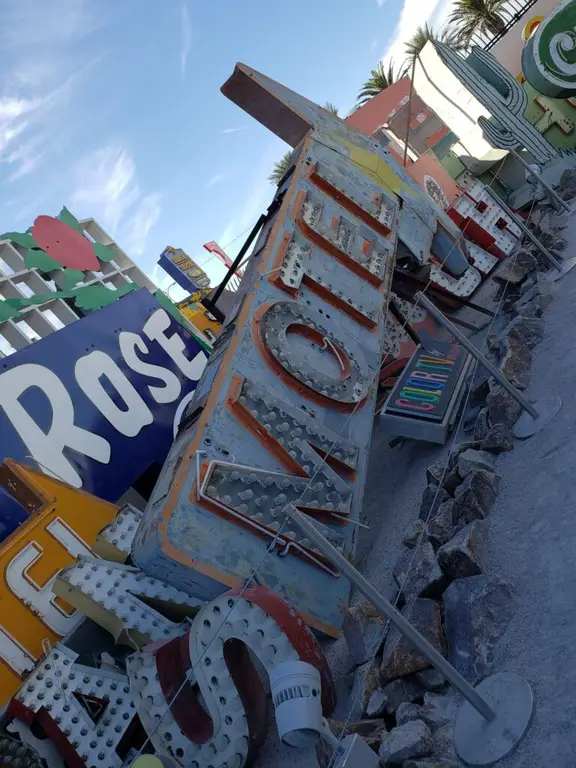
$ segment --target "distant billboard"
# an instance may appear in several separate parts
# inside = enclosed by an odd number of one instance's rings
[[[202,246],[208,251],[219,258],[225,265],[229,270],[232,266],[233,262],[223,249],[214,241],[210,241]],[[236,270],[234,274],[241,278],[243,275],[243,269],[241,268]]]
[[[208,288],[210,284],[210,280],[207,274],[181,249],[168,246],[164,250],[160,256],[158,263],[173,279],[179,286],[190,293],[203,289]]]

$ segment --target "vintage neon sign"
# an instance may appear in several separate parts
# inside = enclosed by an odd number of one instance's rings
[[[129,293],[138,290],[138,284],[131,282],[113,289],[103,285],[81,285],[86,273],[101,270],[103,265],[113,261],[116,255],[113,249],[86,236],[81,224],[65,206],[57,217],[42,215],[36,218],[31,228],[25,232],[8,232],[0,235],[0,240],[9,240],[18,247],[27,249],[24,254],[24,262],[27,269],[37,269],[43,272],[60,272],[63,277],[63,287],[53,291],[28,297],[8,298],[0,303],[0,321],[21,317],[23,310],[32,305],[41,305],[59,298],[73,301],[79,309],[93,311],[109,305]]]
[[[296,167],[279,192],[281,203],[272,219],[265,224],[237,295],[236,310],[227,320],[146,511],[134,543],[133,557],[139,568],[200,598],[211,599],[228,587],[239,587],[262,560],[268,548],[273,550],[257,573],[259,582],[278,592],[303,615],[309,624],[333,636],[339,632],[349,587],[300,533],[284,523],[283,509],[288,502],[299,506],[343,553],[353,554],[357,519],[361,503],[385,329],[385,317],[398,236],[417,260],[426,260],[438,221],[455,237],[459,230],[384,150],[316,105],[242,64],[223,88],[224,93],[299,149]]]
[[[187,635],[155,648],[151,647],[131,656],[128,662],[128,672],[138,713],[157,751],[170,756],[182,765],[243,766],[252,761],[263,742],[267,731],[267,711],[265,690],[248,653],[248,649],[257,657],[268,675],[281,662],[299,659],[316,667],[320,673],[321,687],[312,694],[321,697],[324,715],[329,715],[335,704],[335,693],[330,670],[318,643],[293,610],[276,594],[262,587],[250,587],[240,598],[234,590],[203,606]],[[155,728],[159,713],[164,712],[176,691],[177,696],[161,728]]]
[[[21,460],[30,455],[46,472],[108,500],[116,501],[153,462],[163,462],[175,433],[174,425],[194,390],[208,357],[195,339],[161,307],[145,288],[96,313],[92,314],[0,362],[0,427],[2,455]]]
[[[473,48],[469,57],[465,59],[446,44],[434,41],[434,46],[443,62],[462,83],[490,112],[496,122],[492,122],[482,116],[477,120],[486,139],[495,147],[506,149],[525,147],[538,162],[545,163],[558,156],[558,152],[536,128],[526,119],[525,115],[528,99],[527,93],[515,79],[496,59],[492,54],[477,47]]]
[[[44,638],[53,644],[73,629],[81,618],[71,605],[55,595],[52,590],[56,576],[61,569],[73,563],[78,556],[90,554],[98,532],[116,517],[117,506],[72,489],[63,483],[8,460],[0,470],[0,481],[5,489],[18,499],[30,516],[0,547],[0,571],[2,575],[0,587],[0,706],[4,704],[20,684],[21,678],[31,671],[43,651],[42,644]]]
[[[576,2],[572,0],[562,0],[539,24],[522,51],[522,70],[529,83],[540,93],[553,98],[565,98],[573,96],[576,92],[576,57],[574,51],[576,43]]]
[[[268,696],[249,652],[258,658],[268,675],[279,663],[298,659],[314,666],[319,671],[320,685],[308,694],[319,697],[325,717],[330,715],[336,702],[331,672],[319,645],[296,612],[276,594],[262,587],[251,587],[241,597],[233,590],[203,606],[187,631],[181,636],[151,644],[128,658],[127,673],[82,665],[77,654],[59,642],[44,656],[9,703],[8,714],[49,737],[68,767],[81,768],[86,765],[119,768],[124,765],[130,749],[142,747],[145,732],[156,749],[174,760],[176,765],[244,766],[256,756],[268,729]]]
[[[207,274],[181,249],[169,246],[165,248],[160,257],[158,263],[184,290],[191,292],[210,288],[210,280]]]
[[[437,350],[433,353],[422,349],[415,354],[402,374],[386,407],[386,412],[406,415],[417,414],[419,417],[442,421],[452,393],[458,381],[467,356],[465,351],[458,344],[436,343]]]

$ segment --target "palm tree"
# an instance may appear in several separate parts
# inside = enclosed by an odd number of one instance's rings
[[[445,43],[456,50],[461,51],[466,47],[460,38],[457,30],[449,27],[442,29],[438,35],[426,22],[423,27],[419,26],[405,45],[405,49],[410,59],[418,56],[428,41],[439,41]]]
[[[393,60],[390,60],[386,70],[381,60],[375,70],[371,70],[371,76],[364,84],[358,95],[358,104],[362,105],[395,82],[401,79],[406,73],[405,68],[395,73]]]
[[[336,117],[340,116],[339,115],[338,112],[338,108],[332,103],[330,102],[326,102],[323,106],[324,109],[331,114]]]
[[[287,151],[280,160],[281,161],[276,162],[268,179],[273,185],[278,185],[285,174],[288,168],[292,150]],[[326,102],[323,107],[326,111],[335,116],[338,117],[338,108],[330,102]]]
[[[506,23],[500,12],[506,0],[455,0],[454,8],[449,18],[448,22],[456,25],[456,31],[461,42],[468,47],[476,33],[492,37],[499,34],[504,30]]]
[[[273,185],[278,185],[281,180],[287,171],[292,153],[292,150],[288,150],[283,156],[280,161],[276,162],[270,175],[268,179]]]

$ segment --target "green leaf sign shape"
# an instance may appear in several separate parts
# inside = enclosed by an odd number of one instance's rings
[[[53,259],[41,249],[36,247],[28,250],[24,255],[24,261],[27,269],[38,269],[43,272],[48,272],[56,270],[62,270],[63,268],[61,264]]]
[[[108,263],[115,258],[115,253],[107,246],[103,244],[99,243],[93,243],[93,247],[97,257],[102,262]]]
[[[20,316],[20,311],[18,308],[11,306],[5,301],[0,301],[0,322],[4,322],[11,318],[15,318]]]
[[[65,285],[66,289],[71,289],[75,288],[77,284],[83,281],[84,277],[84,272],[80,270],[67,269],[64,271]]]
[[[128,293],[139,289],[138,285],[134,283],[129,283],[115,290],[111,290],[101,285],[87,286],[71,291],[75,298],[75,302],[78,307],[84,310],[93,311],[107,306]]]
[[[81,232],[82,232],[82,228],[79,222],[67,208],[63,207],[60,213],[57,218],[64,223]]]
[[[37,244],[31,234],[27,233],[9,232],[0,235],[0,240],[6,239],[11,241],[23,247],[28,248],[37,248]]]

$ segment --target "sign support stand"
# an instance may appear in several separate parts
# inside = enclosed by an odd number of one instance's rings
[[[525,412],[518,421],[514,429],[514,434],[517,438],[524,439],[533,435],[545,427],[559,413],[562,403],[558,395],[540,399],[535,406],[526,399],[478,349],[468,338],[447,319],[444,314],[421,292],[417,292],[415,298],[430,314],[460,342],[481,365],[485,367],[504,389],[521,405]]]
[[[469,765],[488,766],[510,754],[517,746],[529,727],[533,709],[533,696],[528,682],[520,676],[512,673],[501,673],[489,676],[476,689],[406,620],[399,611],[376,590],[340,552],[336,550],[302,513],[290,505],[285,510],[288,516],[323,554],[390,622],[403,636],[431,662],[466,699],[458,714],[454,729],[454,744],[459,757]]]
[[[504,202],[490,187],[486,186],[485,190],[488,194],[507,214],[514,222],[533,243],[558,272],[558,274],[553,281],[557,281],[566,275],[576,264],[576,258],[570,258],[561,263],[555,258],[549,250],[544,247],[536,237],[524,223]]]
[[[515,149],[511,148],[509,151],[525,168],[532,176],[536,178],[539,182],[567,212],[571,210],[569,206],[543,178],[543,177],[534,170]]]

